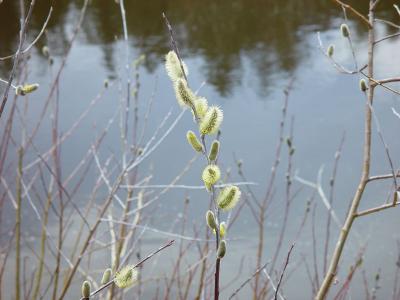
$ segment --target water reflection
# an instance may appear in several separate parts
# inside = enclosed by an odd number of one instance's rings
[[[134,48],[147,55],[146,68],[150,71],[154,70],[169,46],[169,40],[161,16],[161,12],[166,12],[175,28],[178,40],[184,56],[200,56],[204,62],[204,75],[221,95],[229,95],[235,87],[241,84],[243,69],[243,59],[249,60],[257,76],[259,91],[265,93],[271,84],[271,77],[278,72],[290,74],[295,70],[301,60],[308,52],[304,34],[308,31],[326,30],[338,15],[338,8],[329,1],[311,0],[274,1],[270,0],[198,1],[169,1],[161,0],[143,1],[126,1],[126,7],[130,40]],[[104,62],[111,75],[115,73],[116,55],[114,44],[117,37],[121,37],[121,20],[119,8],[115,1],[99,0],[91,3],[82,30],[87,43],[101,46]],[[77,11],[82,6],[82,1],[59,0],[55,6],[51,20],[48,26],[48,42],[53,55],[62,55]],[[0,55],[11,54],[18,41],[18,1],[6,1],[0,7]],[[36,4],[30,32],[33,35],[39,31],[46,17],[52,1],[41,1]],[[382,1],[381,8],[386,8],[385,19],[394,20],[396,16],[389,1]],[[348,1],[358,10],[365,13],[365,5],[360,1]],[[364,25],[357,22],[354,30],[358,35],[365,31]],[[10,62],[0,65],[3,74],[11,67]],[[36,46],[39,50],[47,41],[42,38]]]

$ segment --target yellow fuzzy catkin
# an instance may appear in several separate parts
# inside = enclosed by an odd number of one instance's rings
[[[109,268],[105,270],[102,277],[101,284],[102,285],[103,285],[109,282],[111,277],[112,272],[113,271]]]
[[[241,193],[238,187],[232,185],[224,188],[219,194],[217,198],[217,203],[219,208],[226,211],[232,209],[238,202],[240,198]]]
[[[216,140],[212,143],[210,151],[209,156],[210,161],[215,161],[217,158],[219,151],[220,144],[219,141]]]
[[[209,186],[213,185],[220,179],[221,173],[219,167],[216,165],[209,165],[203,170],[202,177],[202,178],[204,182],[208,189],[209,189]]]
[[[138,274],[137,270],[132,267],[134,266],[126,266],[116,273],[114,280],[114,283],[120,288],[125,288],[129,287],[133,285],[137,282]]]
[[[221,222],[219,228],[220,228],[219,230],[220,238],[224,238],[224,237],[226,234],[226,229],[227,231],[226,224],[225,222]],[[216,234],[216,230],[214,229],[213,228],[213,232],[214,236]]]
[[[225,240],[221,240],[221,241],[218,248],[217,253],[217,257],[220,259],[224,257],[226,253],[226,242]]]
[[[187,82],[183,79],[178,79],[175,83],[175,89],[176,97],[178,102],[181,107],[187,106],[191,108],[193,108],[196,97],[192,90],[188,87]]]
[[[202,135],[210,134],[214,134],[217,133],[223,119],[223,113],[221,109],[216,106],[211,106],[207,111],[200,124],[200,128],[199,128]]]
[[[177,81],[179,79],[183,79],[185,78],[183,74],[181,66],[177,55],[174,51],[169,51],[165,58],[166,59],[165,66],[168,75],[173,82]],[[188,70],[186,65],[183,61],[182,64],[185,74],[188,75]]]
[[[28,84],[21,86],[17,86],[16,91],[16,95],[20,95],[23,96],[27,94],[31,93],[39,88],[39,84]]]
[[[225,222],[221,222],[220,225],[220,237],[223,238],[225,237],[227,229],[226,223]]]
[[[203,119],[208,109],[208,102],[206,98],[202,97],[198,97],[195,101],[194,104],[196,111],[197,115],[200,120]]]
[[[211,210],[208,210],[206,214],[206,220],[207,224],[211,230],[212,228],[214,231],[217,227],[217,226],[214,214]]]
[[[91,291],[91,285],[89,281],[84,281],[82,285],[82,295],[83,299],[89,299]]]
[[[189,130],[187,133],[186,137],[188,142],[192,147],[195,151],[200,152],[204,151],[203,150],[203,147],[199,140],[198,139],[194,132]]]

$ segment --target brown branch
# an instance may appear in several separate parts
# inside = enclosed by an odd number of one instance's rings
[[[287,254],[287,255],[284,267],[280,276],[280,278],[278,282],[277,287],[275,291],[274,298],[274,300],[277,300],[277,298],[280,286],[286,269],[289,263],[290,257],[290,256],[295,245],[296,244],[292,244]]]
[[[397,201],[393,203],[389,203],[376,207],[372,208],[359,212],[358,211],[355,215],[355,217],[359,217],[367,215],[384,210],[386,209],[395,207],[399,205],[400,203],[400,201]],[[398,193],[397,191],[396,194]]]
[[[265,269],[269,262],[268,262],[263,265],[263,266],[259,268],[245,281],[241,284],[239,288],[238,288],[233,292],[229,298],[229,299],[233,299],[233,297],[237,295],[240,291],[242,289],[258,274]]]
[[[376,85],[380,84],[380,85],[382,84],[394,82],[400,82],[400,77],[392,77],[394,78],[389,78],[378,80],[377,79],[375,84],[375,82],[372,84]],[[400,34],[400,33],[398,34],[399,36]]]
[[[8,99],[8,96],[11,85],[15,75],[21,54],[22,48],[25,41],[27,27],[29,23],[36,0],[32,0],[30,6],[28,13],[24,21],[21,21],[20,38],[18,47],[15,56],[12,69],[10,74],[9,76],[8,83],[4,92],[2,102],[0,108],[0,119],[1,117]],[[23,16],[20,17],[23,18]]]
[[[389,179],[393,178],[393,174],[383,174],[385,175],[380,175],[370,176],[368,180],[368,182],[374,181],[378,180]],[[400,177],[400,171],[398,171],[396,175],[396,177]]]
[[[166,248],[171,246],[175,241],[173,239],[166,244],[159,248],[155,251],[151,253],[143,259],[137,263],[131,268],[134,269],[138,267],[155,255]],[[115,278],[114,278],[96,290],[91,293],[89,298],[93,297],[94,296],[114,283]],[[84,299],[86,298],[81,298],[81,300]]]
[[[332,1],[346,9],[347,9],[363,21],[368,27],[370,29],[372,28],[372,24],[366,17],[351,6],[348,4],[341,2],[343,1],[337,0],[332,0]]]

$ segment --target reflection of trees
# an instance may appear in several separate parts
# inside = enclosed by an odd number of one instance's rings
[[[307,31],[323,30],[329,27],[332,19],[340,15],[340,10],[329,1],[313,0],[290,0],[286,1],[264,0],[234,0],[216,1],[210,0],[196,1],[178,0],[174,1],[156,0],[147,1],[137,0],[125,1],[128,20],[128,30],[131,37],[132,45],[147,55],[146,67],[151,71],[156,67],[169,47],[169,40],[160,14],[165,10],[176,30],[177,38],[184,55],[199,55],[205,60],[204,76],[222,94],[228,94],[236,85],[240,84],[242,69],[242,59],[249,60],[258,75],[260,87],[267,89],[272,75],[280,72],[291,73],[296,67],[302,57],[307,55],[306,38]],[[121,36],[121,19],[118,5],[112,0],[97,0],[91,2],[83,27],[84,35],[88,43],[97,44],[103,49],[105,65],[112,73],[115,62],[114,46],[115,36]],[[72,25],[71,12],[76,12],[80,7],[82,1],[57,0],[52,18],[48,28],[51,49],[55,55],[62,54],[67,40],[66,33]],[[0,55],[9,54],[16,46],[18,35],[18,1],[6,1],[0,6]],[[47,14],[50,1],[38,1],[32,21],[31,32],[38,32]],[[395,20],[396,16],[389,1],[382,1],[380,7],[384,8],[383,17]],[[364,1],[351,0],[351,4],[360,11],[366,13]],[[365,31],[362,23],[356,23],[355,30],[359,35]],[[42,47],[44,43],[43,39],[36,47]]]

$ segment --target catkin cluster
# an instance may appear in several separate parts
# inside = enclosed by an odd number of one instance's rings
[[[188,69],[186,65],[177,55],[175,51],[170,51],[166,56],[166,60],[165,64],[167,73],[171,80],[173,85],[178,103],[181,107],[190,109],[193,114],[195,123],[198,127],[199,137],[191,130],[187,131],[186,138],[189,144],[195,151],[203,154],[207,160],[207,165],[202,172],[201,177],[207,190],[214,195],[216,188],[215,186],[221,178],[221,171],[217,164],[217,161],[221,143],[217,140],[213,140],[211,144],[209,153],[208,154],[205,140],[206,136],[218,134],[223,118],[223,111],[217,106],[213,105],[209,105],[207,99],[196,95],[190,88],[187,81]],[[223,188],[215,199],[215,204],[216,210],[220,210],[227,211],[233,209],[240,199],[240,189],[236,186],[231,185]],[[225,236],[227,232],[227,226],[225,222],[220,222],[213,211],[209,210],[206,214],[206,222],[209,228],[221,239],[217,251],[217,259],[223,258],[226,252],[226,241],[222,240]]]

